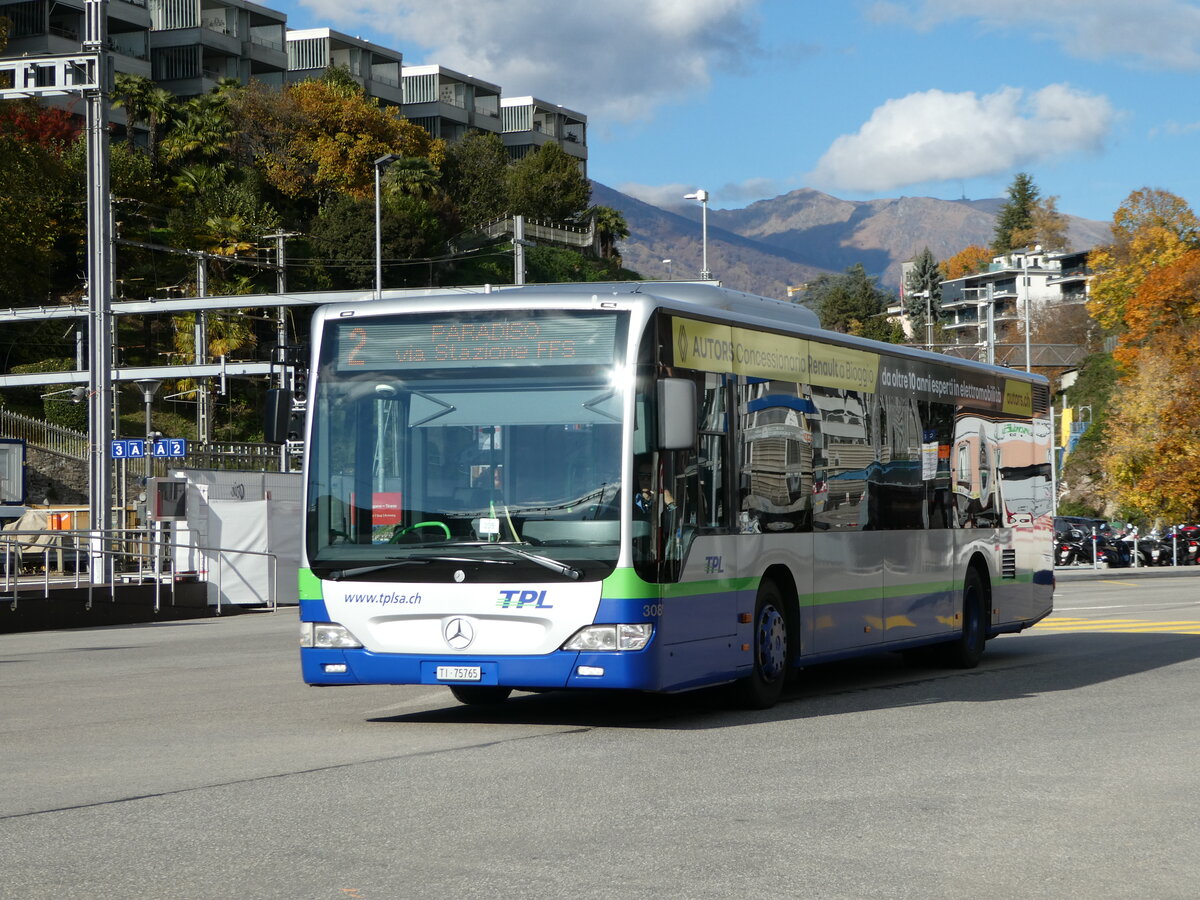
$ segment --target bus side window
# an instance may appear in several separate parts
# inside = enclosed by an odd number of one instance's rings
[[[737,412],[740,424],[740,458],[738,462],[738,502],[739,530],[750,532],[791,530],[810,531],[814,497],[813,446],[814,438],[811,423],[819,417],[807,387],[798,383],[750,378],[738,385]]]
[[[710,373],[704,376],[703,390],[699,392],[698,403],[699,444],[695,490],[697,500],[695,507],[697,527],[706,530],[723,530],[727,525],[725,495],[727,484],[726,473],[728,429],[727,400],[727,376]]]

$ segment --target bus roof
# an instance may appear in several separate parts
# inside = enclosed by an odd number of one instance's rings
[[[665,308],[702,315],[705,309],[748,325],[801,332],[842,345],[917,359],[955,367],[1001,374],[1005,377],[1045,384],[1048,380],[1044,376],[1006,367],[949,356],[906,345],[883,343],[869,339],[823,329],[815,312],[797,303],[734,290],[713,282],[618,281],[533,284],[529,285],[489,285],[443,288],[387,290],[379,300],[336,304],[320,308],[319,312],[326,319],[352,314],[389,314],[397,312],[431,312],[438,309],[488,306],[547,307],[568,296],[576,300],[613,298],[619,300],[652,302]]]

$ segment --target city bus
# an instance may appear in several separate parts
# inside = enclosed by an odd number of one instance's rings
[[[314,315],[305,430],[304,542],[299,587],[302,677],[312,685],[385,684],[445,685],[464,704],[496,703],[517,691],[600,688],[672,693],[725,683],[748,708],[769,708],[795,670],[812,664],[891,650],[939,664],[973,668],[991,637],[1024,630],[1052,612],[1052,482],[1032,475],[1050,470],[1048,382],[1039,376],[826,331],[807,308],[703,283],[647,282],[395,291],[388,298],[323,307]],[[1020,479],[1018,510],[1003,500],[1004,471]]]

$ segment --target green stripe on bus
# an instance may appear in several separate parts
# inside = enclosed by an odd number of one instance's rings
[[[298,573],[298,599],[307,600],[319,600],[323,599],[322,581],[314,575],[310,568],[302,567]]]
[[[602,584],[602,596],[612,599],[639,599],[649,597],[681,597],[702,594],[707,594],[756,589],[760,579],[756,577],[713,579],[693,582],[666,584],[658,584],[646,582],[632,568],[616,569]]]
[[[756,590],[760,577],[727,578],[671,584],[654,584],[642,580],[633,569],[618,569],[603,582],[602,593],[604,597],[615,599],[640,599],[649,597],[680,598],[704,594]],[[864,602],[910,596],[949,593],[956,593],[962,586],[956,581],[933,582],[860,588],[801,595],[800,604],[811,607]]]

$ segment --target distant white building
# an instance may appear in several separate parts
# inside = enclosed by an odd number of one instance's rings
[[[1026,303],[1034,310],[1052,305],[1079,304],[1087,301],[1090,272],[1087,266],[1087,252],[1048,253],[1036,247],[1029,250],[1018,250],[994,258],[986,271],[941,282],[941,306],[944,329],[954,336],[955,343],[979,345],[988,339],[989,313],[994,329],[1023,328]]]

